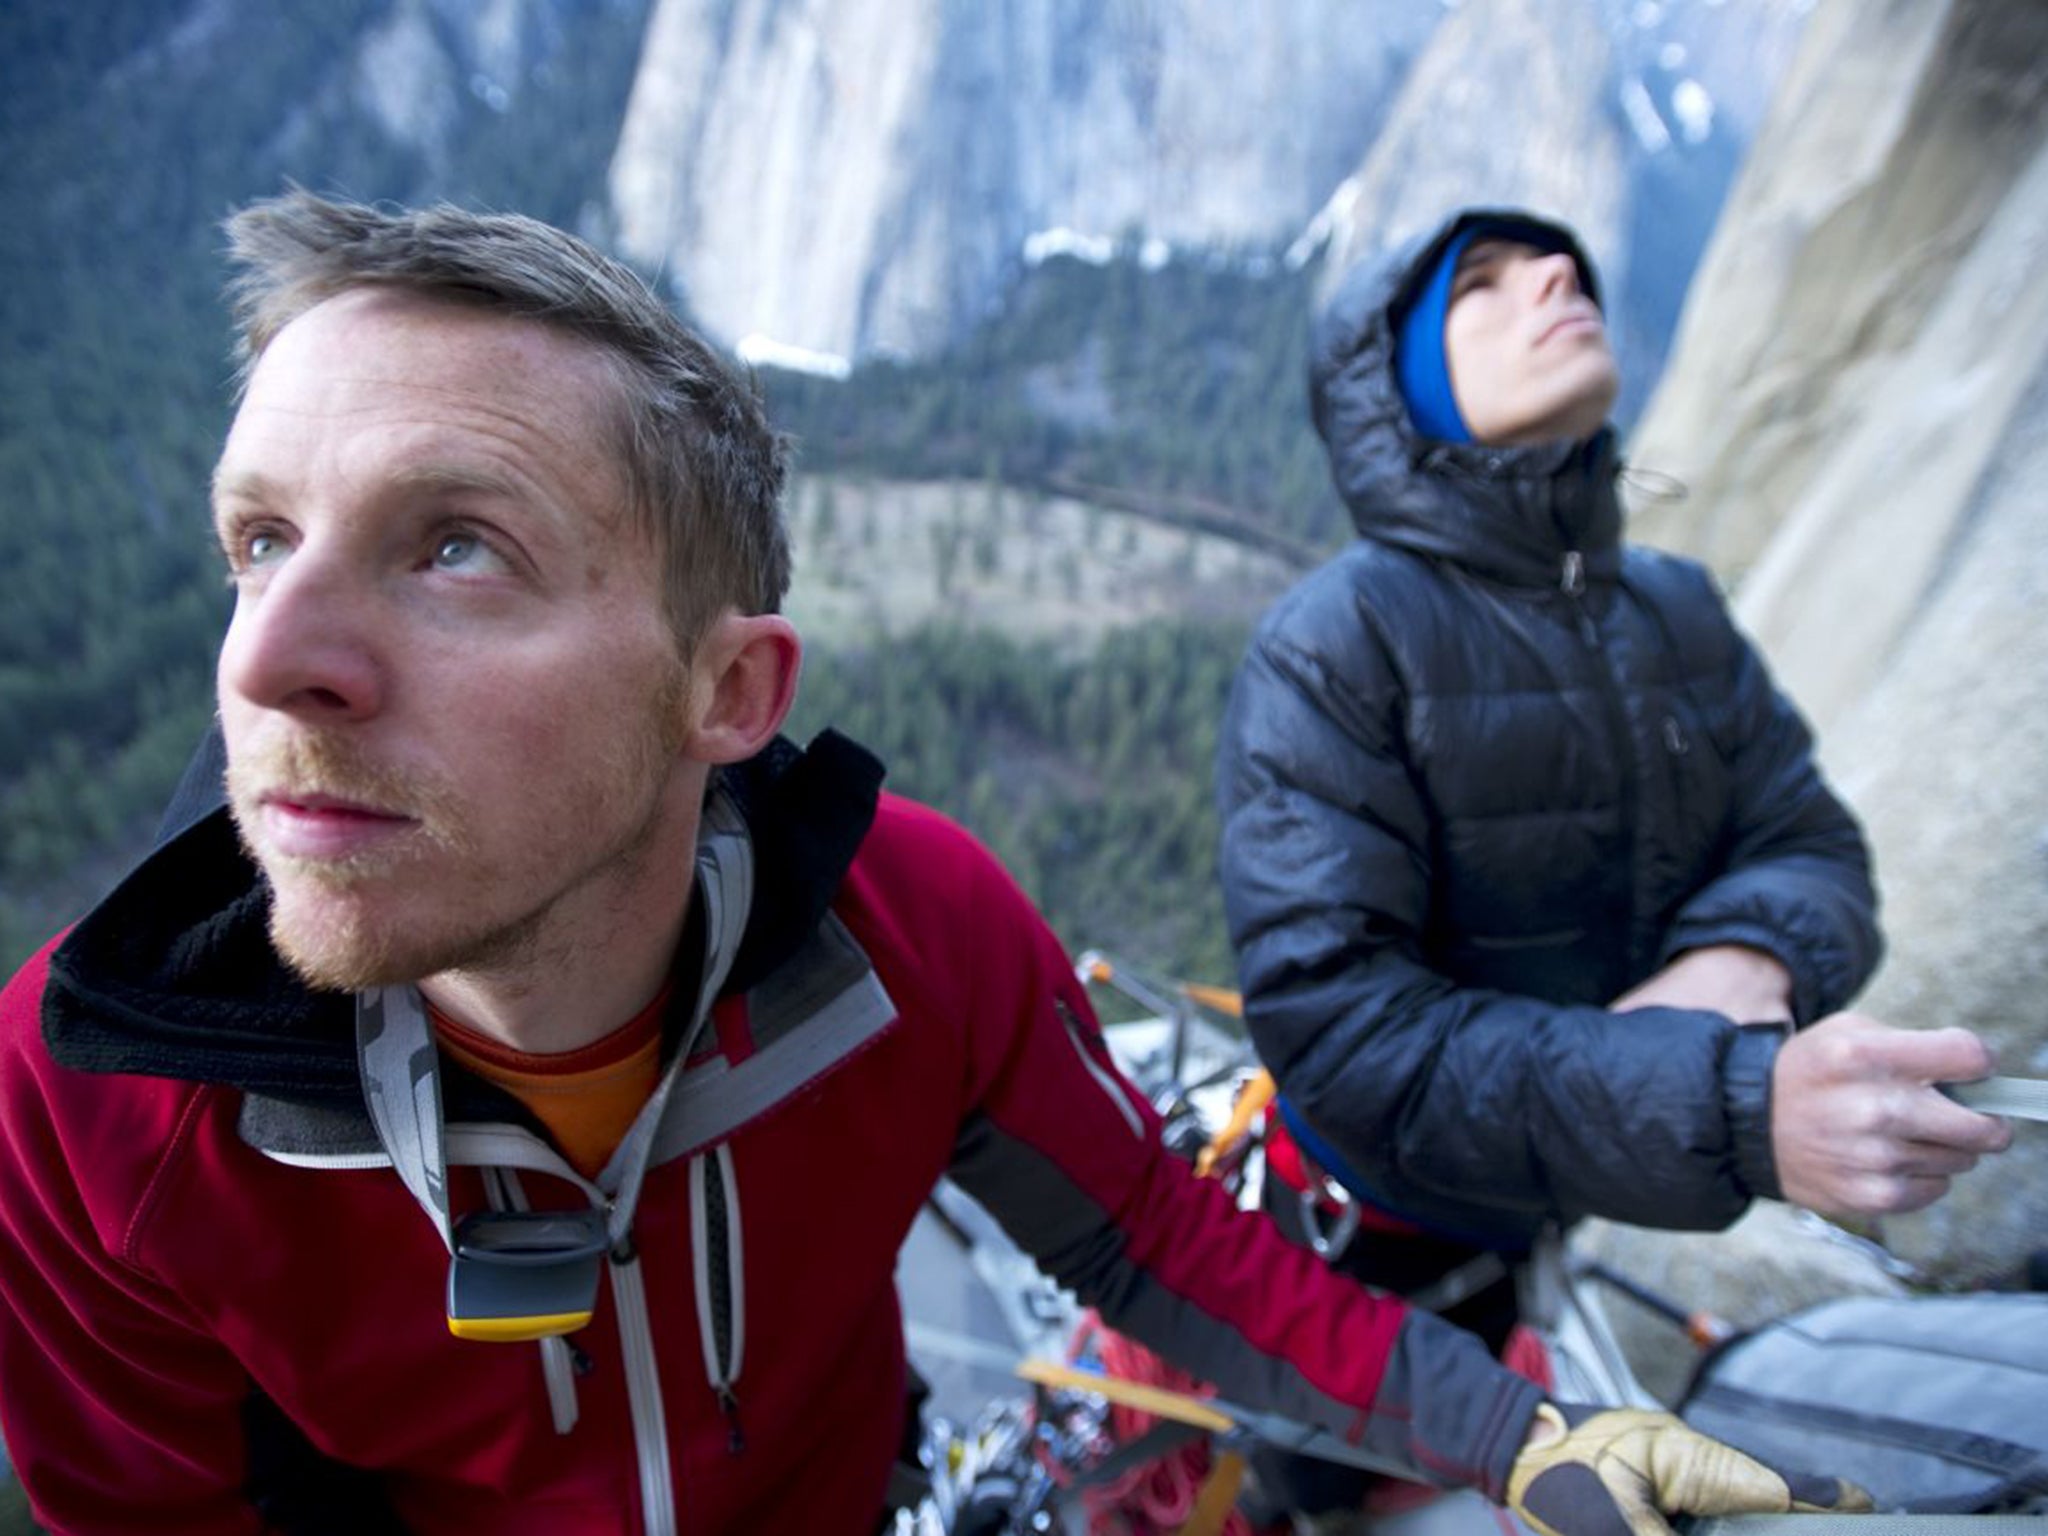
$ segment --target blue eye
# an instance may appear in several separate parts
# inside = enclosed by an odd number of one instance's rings
[[[269,564],[281,558],[287,551],[287,545],[279,535],[269,532],[254,532],[247,536],[243,544],[243,556],[244,564],[251,567]]]
[[[507,574],[511,568],[500,546],[484,535],[461,526],[453,526],[433,536],[424,568],[436,572],[478,577]]]
[[[473,534],[458,532],[443,535],[435,545],[432,560],[437,567],[445,569],[458,569],[474,563],[485,551],[482,541]]]

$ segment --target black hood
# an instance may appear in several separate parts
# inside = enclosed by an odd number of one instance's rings
[[[351,995],[310,989],[280,963],[268,940],[268,886],[242,850],[226,809],[216,807],[178,830],[72,930],[52,956],[43,1005],[43,1032],[53,1059],[78,1070],[136,1073],[218,1084],[305,1104],[360,1105]],[[721,774],[750,827],[756,859],[755,899],[726,990],[743,992],[795,950],[821,921],[874,816],[883,770],[872,754],[829,730],[803,751],[780,739],[758,757]]]
[[[1316,322],[1310,345],[1309,391],[1312,419],[1329,452],[1333,480],[1361,535],[1469,567],[1493,580],[1555,585],[1565,552],[1578,552],[1590,579],[1610,577],[1618,570],[1621,515],[1614,484],[1619,465],[1611,428],[1588,441],[1506,449],[1435,441],[1416,432],[1395,374],[1395,321],[1451,240],[1472,223],[1512,220],[1550,230],[1573,256],[1591,286],[1593,268],[1569,230],[1519,210],[1466,209],[1435,230],[1362,263],[1347,275]]]

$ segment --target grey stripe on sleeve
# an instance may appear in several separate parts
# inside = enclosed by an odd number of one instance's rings
[[[1105,1321],[1246,1406],[1301,1420],[1414,1471],[1423,1482],[1473,1484],[1497,1500],[1541,1391],[1493,1361],[1476,1338],[1424,1314],[1408,1314],[1374,1402],[1368,1410],[1321,1392],[1288,1359],[1257,1349],[1233,1326],[1159,1283],[1128,1256],[1125,1235],[1103,1209],[1038,1149],[1004,1132],[984,1115],[967,1121],[956,1143],[951,1175],[1051,1277],[1100,1311]]]

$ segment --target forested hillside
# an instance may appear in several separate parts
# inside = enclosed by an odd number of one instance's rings
[[[1176,260],[1152,269],[1128,251],[1099,267],[1065,256],[1024,271],[1004,309],[949,355],[925,362],[870,362],[845,382],[771,371],[765,385],[778,419],[795,435],[803,468],[818,472],[866,471],[901,478],[993,476],[1011,484],[1058,491],[1110,490],[1113,504],[1222,529],[1234,523],[1251,542],[1273,539],[1305,552],[1327,546],[1347,525],[1306,414],[1306,342],[1315,270],[1216,260]]]
[[[1073,947],[1097,946],[1191,977],[1226,982],[1234,973],[1222,927],[1209,777],[1220,716],[1246,636],[1237,627],[1157,623],[1117,631],[1093,655],[1063,655],[1047,644],[1023,645],[987,631],[925,629],[882,655],[850,649],[813,658],[791,726],[801,736],[830,725],[867,744],[889,764],[887,788],[946,807],[992,846]]]

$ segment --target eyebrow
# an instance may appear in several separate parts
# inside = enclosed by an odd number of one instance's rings
[[[400,491],[438,493],[472,493],[512,500],[531,501],[532,493],[510,477],[479,467],[439,463],[427,463],[406,468],[390,478],[390,485]]]
[[[215,503],[228,499],[251,500],[264,500],[274,492],[274,484],[266,476],[255,472],[245,471],[228,474],[217,464],[210,480],[210,496]]]
[[[230,502],[259,505],[276,500],[277,486],[268,477],[254,471],[241,471],[225,475],[217,464],[210,482],[210,520],[217,532],[225,532],[227,507]]]

